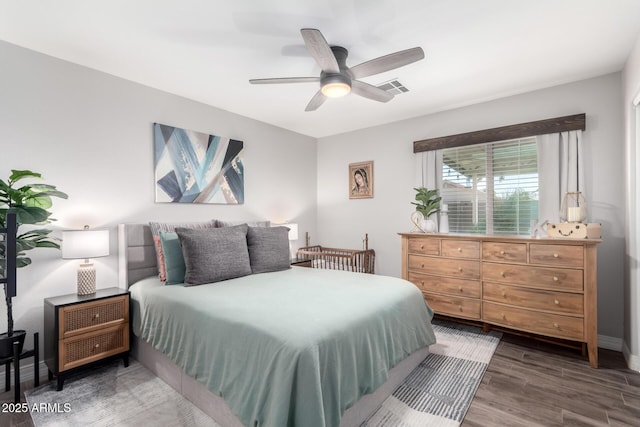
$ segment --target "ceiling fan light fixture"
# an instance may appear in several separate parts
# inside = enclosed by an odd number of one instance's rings
[[[351,81],[348,76],[341,74],[324,74],[321,79],[321,93],[327,97],[334,98],[341,97],[347,95],[351,90]]]
[[[351,91],[351,87],[347,84],[342,82],[334,82],[332,83],[328,83],[321,87],[321,92],[326,96],[332,98],[336,98],[341,97],[347,95]]]

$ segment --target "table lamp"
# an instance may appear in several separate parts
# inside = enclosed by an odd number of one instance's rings
[[[103,257],[109,255],[109,230],[90,230],[89,226],[85,225],[84,230],[68,231],[63,231],[62,254],[63,259],[84,259],[84,263],[80,264],[77,271],[77,291],[78,295],[88,295],[96,292],[96,271],[94,265],[90,261],[91,258]]]

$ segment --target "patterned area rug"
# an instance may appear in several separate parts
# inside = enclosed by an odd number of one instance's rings
[[[137,361],[131,360],[130,366],[125,369],[120,359],[100,368],[80,372],[79,376],[71,377],[65,383],[63,390],[57,393],[54,381],[24,393],[30,409],[35,404],[39,411],[30,411],[35,427],[116,426],[151,426],[220,427],[213,420]]]
[[[187,427],[218,426],[214,421],[136,361],[132,359],[129,368],[124,368],[120,359],[111,364],[89,371],[83,371],[66,381],[64,390],[55,392],[55,381],[24,393],[30,408],[35,405],[41,410],[30,413],[36,427],[78,426],[183,426]],[[432,426],[455,427],[460,425],[502,334],[492,332],[486,335],[478,328],[446,322],[434,321],[434,327],[437,343],[430,347],[430,354],[405,380],[400,386],[363,425],[367,427],[417,427]]]
[[[384,401],[382,405],[362,426],[371,427],[422,427],[427,426],[450,427],[459,427],[465,415],[492,356],[496,349],[502,334],[497,332],[483,333],[481,328],[434,320],[433,325],[437,341],[434,345],[430,346],[430,353],[425,359],[405,380],[392,395]]]

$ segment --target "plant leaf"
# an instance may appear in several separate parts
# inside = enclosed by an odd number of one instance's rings
[[[42,178],[41,174],[28,170],[11,170],[11,174],[9,178],[9,183],[14,183],[20,180],[28,177],[37,178]]]

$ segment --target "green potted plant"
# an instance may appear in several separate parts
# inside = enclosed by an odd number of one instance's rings
[[[416,192],[415,198],[416,202],[410,202],[417,207],[415,208],[422,216],[423,221],[419,227],[425,232],[433,232],[437,231],[437,227],[435,221],[428,218],[433,214],[439,212],[441,198],[438,194],[438,189],[428,189],[424,187],[414,188]]]
[[[31,264],[31,259],[26,256],[26,251],[36,248],[61,248],[54,237],[50,236],[52,230],[46,229],[30,229],[20,234],[19,226],[24,225],[43,225],[52,221],[50,209],[53,205],[52,197],[56,197],[66,199],[68,196],[51,185],[39,183],[18,185],[19,182],[25,179],[42,179],[41,174],[27,170],[12,170],[7,181],[0,179],[0,227],[6,227],[7,213],[15,213],[18,230],[16,249],[16,267],[21,268]],[[21,343],[21,349],[24,342],[25,331],[16,331],[13,327],[12,298],[5,284],[4,288],[7,313],[7,332],[0,334],[0,358],[11,356],[13,352],[12,343],[18,339]],[[4,245],[0,245],[0,260],[6,257]],[[5,277],[5,265],[3,261],[0,265],[0,276]]]

